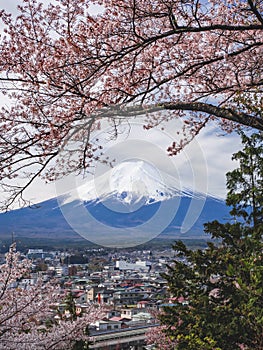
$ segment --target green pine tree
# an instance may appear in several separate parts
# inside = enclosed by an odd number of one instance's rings
[[[76,306],[74,298],[72,292],[70,291],[67,295],[65,299],[65,310],[69,312],[70,316],[70,320],[74,321],[75,320],[77,319],[76,308]]]
[[[263,135],[258,133],[248,137],[241,133],[242,141],[244,146],[243,150],[233,155],[233,159],[239,160],[239,168],[227,174],[227,183],[228,193],[226,202],[231,208],[230,213],[233,217],[233,221],[226,223],[212,222],[205,224],[205,230],[216,240],[208,243],[207,249],[193,251],[187,248],[181,241],[177,241],[173,248],[178,254],[173,266],[168,267],[168,273],[164,275],[168,283],[170,293],[175,297],[184,297],[187,301],[186,305],[178,304],[170,307],[166,307],[163,314],[160,318],[162,323],[166,325],[166,332],[177,344],[175,349],[199,350],[209,349],[218,350],[252,349],[263,350],[263,247],[262,243],[263,219]]]

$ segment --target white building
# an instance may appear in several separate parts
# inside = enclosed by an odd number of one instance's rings
[[[137,261],[134,263],[129,263],[123,260],[119,260],[117,261],[116,262],[116,268],[118,268],[120,270],[125,270],[142,271],[149,271],[150,267],[150,263],[145,261]]]

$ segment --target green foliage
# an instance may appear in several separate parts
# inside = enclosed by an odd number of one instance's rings
[[[85,350],[89,349],[89,342],[87,341],[80,340],[76,341],[72,348],[72,350]]]
[[[76,307],[72,292],[69,292],[66,297],[65,300],[65,310],[69,312],[71,321],[72,320],[76,320],[77,319],[76,308]]]
[[[251,137],[247,136],[243,133],[241,133],[242,141],[244,148],[233,155],[232,159],[240,162],[239,168],[238,168],[231,172],[227,173],[227,186],[229,190],[226,202],[229,205],[234,206],[230,213],[236,217],[242,217],[249,224],[256,226],[261,224],[263,219],[263,197],[262,193],[263,183],[263,138],[262,134],[253,134]]]
[[[263,158],[262,135],[257,134],[249,137],[242,134],[244,149],[234,155],[233,159],[239,160],[239,168],[227,174],[227,185],[228,191],[227,204],[232,206],[230,213],[235,216],[233,223],[220,223],[216,221],[205,224],[205,231],[211,234],[216,241],[220,240],[220,244],[209,242],[205,250],[190,250],[180,241],[176,242],[174,246],[177,256],[173,266],[168,266],[168,273],[164,275],[168,283],[172,297],[184,297],[187,303],[178,303],[174,306],[166,307],[160,321],[167,326],[167,334],[178,342],[176,349],[209,350],[262,349],[263,345],[263,271],[262,242],[263,222],[262,218],[263,206]]]

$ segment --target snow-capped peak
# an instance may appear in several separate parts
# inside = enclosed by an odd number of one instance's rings
[[[69,193],[65,202],[69,203],[74,200],[89,201],[95,200],[104,201],[110,197],[114,196],[121,202],[128,205],[139,203],[143,200],[145,205],[153,202],[160,201],[184,194],[184,195],[188,195],[189,192],[181,187],[178,180],[170,175],[155,168],[150,164],[144,161],[132,160],[128,161],[125,161],[117,165],[112,169],[99,176],[94,176],[93,179],[78,187],[76,190]]]

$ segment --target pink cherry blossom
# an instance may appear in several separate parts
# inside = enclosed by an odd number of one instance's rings
[[[180,133],[181,141],[175,142],[168,148],[168,153],[173,156],[189,143],[211,120],[216,121],[225,132],[230,132],[241,124],[263,131],[262,111],[263,23],[263,1],[224,0],[194,1],[128,0],[58,0],[46,6],[37,0],[21,0],[16,18],[1,10],[0,16],[4,29],[1,35],[0,49],[1,53],[0,68],[1,91],[9,103],[0,110],[0,182],[9,195],[1,208],[6,209],[16,200],[23,202],[23,192],[39,176],[50,182],[71,172],[79,173],[89,171],[95,160],[106,161],[95,146],[90,143],[92,133],[106,122],[112,126],[113,135],[117,133],[120,125],[135,117],[144,117],[146,129],[162,125],[172,119],[181,118],[184,126]],[[18,176],[24,180],[23,185],[15,185],[11,180]],[[101,10],[95,14],[91,11],[92,5],[101,5]],[[76,149],[66,151],[71,140],[77,144]],[[62,148],[66,153],[59,157]]]
[[[39,275],[35,284],[21,287],[16,282],[26,276],[30,276],[31,268],[31,262],[26,259],[21,259],[20,253],[16,252],[14,243],[6,255],[6,262],[0,266],[0,348],[8,350],[49,349],[59,350],[68,349],[78,340],[88,340],[89,338],[85,331],[87,326],[103,316],[103,312],[102,308],[91,305],[83,315],[75,320],[71,321],[62,318],[57,322],[54,318],[55,314],[54,312],[55,306],[65,298],[65,292],[61,291],[56,281],[44,282]]]

